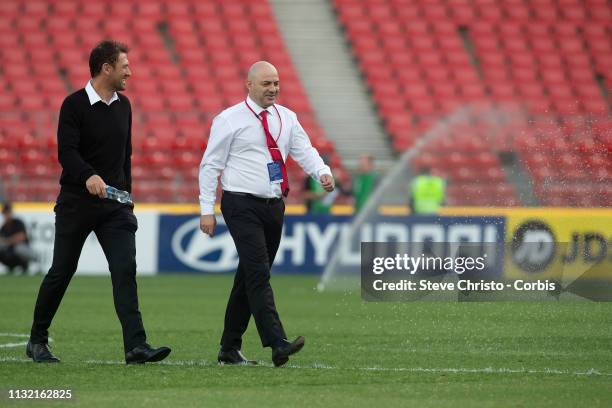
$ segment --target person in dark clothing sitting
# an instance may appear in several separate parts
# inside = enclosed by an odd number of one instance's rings
[[[12,207],[11,203],[6,202],[3,206],[2,213],[4,220],[2,227],[0,227],[0,263],[4,264],[7,268],[9,273],[13,273],[18,268],[22,269],[22,273],[26,274],[28,270],[29,262],[35,260],[36,256],[34,252],[30,247],[25,224],[20,219],[13,217]]]

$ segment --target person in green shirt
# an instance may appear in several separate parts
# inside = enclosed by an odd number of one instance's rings
[[[311,177],[307,177],[305,180],[304,189],[304,195],[307,212],[311,214],[330,214],[332,206],[335,204],[337,199],[344,196],[350,196],[352,193],[343,187],[346,183],[345,171],[341,168],[333,168],[333,173],[336,177],[336,183],[334,191],[327,193],[319,182]]]
[[[446,182],[440,177],[432,175],[429,167],[423,167],[418,176],[412,180],[410,188],[411,192],[410,206],[412,214],[436,214],[441,206],[445,203],[446,197]]]
[[[329,193],[326,192],[318,181],[308,176],[305,180],[305,190],[304,196],[306,200],[305,202],[308,213],[317,214],[328,214],[337,195],[337,189],[333,192]]]
[[[353,184],[353,189],[355,212],[359,212],[363,207],[374,190],[377,182],[378,176],[377,172],[374,169],[374,162],[372,156],[368,155],[361,155],[359,163],[359,169]]]

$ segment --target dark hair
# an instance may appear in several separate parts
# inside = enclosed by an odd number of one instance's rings
[[[110,40],[104,40],[96,45],[91,52],[89,59],[89,66],[92,79],[93,78],[100,73],[104,62],[114,66],[118,59],[120,53],[128,53],[129,49],[125,44]]]
[[[6,214],[7,213],[12,212],[12,204],[9,202],[4,202],[2,208],[2,214]]]

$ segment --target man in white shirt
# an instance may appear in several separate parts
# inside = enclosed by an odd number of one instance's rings
[[[275,366],[286,364],[290,355],[299,351],[304,346],[304,338],[300,336],[292,342],[288,341],[275,306],[270,280],[270,269],[280,243],[285,207],[283,199],[289,192],[285,161],[289,153],[310,176],[320,181],[326,192],[334,191],[334,181],[329,168],[324,163],[292,111],[275,103],[279,90],[279,78],[276,68],[268,62],[258,61],[250,67],[246,84],[249,92],[246,100],[223,111],[213,121],[208,144],[201,163],[199,177],[201,214],[200,229],[212,237],[216,224],[214,209],[218,176],[222,171],[221,182],[223,190],[221,210],[239,255],[239,264],[226,310],[224,328],[218,360],[222,364],[248,364],[253,362],[246,359],[240,351],[242,338],[252,314],[263,346],[272,348],[272,359]]]

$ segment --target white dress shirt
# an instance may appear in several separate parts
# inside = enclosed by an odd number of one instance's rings
[[[280,184],[270,182],[267,164],[272,161],[267,144],[261,120],[257,118],[264,109],[256,104],[251,98],[247,97],[248,104],[255,114],[249,108],[243,101],[225,110],[215,117],[213,121],[207,146],[200,165],[199,178],[201,215],[214,213],[218,175],[222,172],[221,181],[223,190],[247,193],[266,198],[281,197]],[[285,162],[289,153],[305,172],[318,181],[323,174],[331,175],[330,168],[324,163],[316,149],[312,146],[308,136],[300,124],[294,112],[280,105],[276,104],[267,108],[269,129],[279,148]]]
[[[90,79],[85,86],[85,90],[89,99],[90,103],[90,105],[93,105],[98,102],[101,101],[108,105],[112,104],[115,101],[119,99],[118,96],[117,92],[114,92],[109,102],[108,103],[100,97],[93,87]]]

